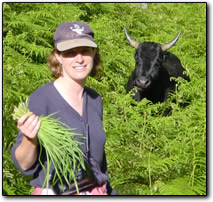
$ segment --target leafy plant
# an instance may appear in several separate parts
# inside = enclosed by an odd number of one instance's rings
[[[55,170],[55,174],[53,178],[53,185],[59,180],[64,190],[62,177],[64,178],[66,183],[70,185],[73,180],[76,188],[78,194],[79,193],[77,181],[75,177],[76,173],[80,166],[85,169],[83,157],[84,157],[84,153],[80,150],[79,146],[81,143],[74,138],[77,136],[84,137],[80,134],[74,133],[72,129],[58,119],[51,118],[55,113],[45,116],[40,116],[39,119],[41,121],[41,125],[37,135],[39,143],[41,147],[40,152],[38,159],[41,165],[45,172],[45,177],[44,182],[42,188],[45,187],[49,188],[49,184],[50,168],[53,163]],[[17,120],[25,114],[29,114],[27,115],[31,117],[31,113],[28,108],[28,99],[24,102],[20,102],[17,108],[15,105],[13,116],[13,120]],[[44,163],[41,156],[42,152],[42,148],[46,149],[45,150],[47,161],[47,166],[45,167]]]
[[[20,98],[26,99],[34,90],[52,79],[46,64],[46,59],[53,46],[52,40],[55,29],[61,22],[75,20],[87,22],[93,29],[95,33],[95,40],[99,47],[102,57],[102,72],[95,78],[88,78],[87,85],[95,89],[103,98],[103,123],[107,138],[105,147],[111,184],[120,195],[206,195],[206,50],[206,3],[147,3],[145,7],[143,3],[3,3],[3,183],[3,194],[8,195],[12,194],[17,195],[30,194],[31,190],[28,184],[30,179],[25,177],[15,168],[9,156],[10,150],[15,141],[17,134],[16,125],[12,119],[13,106],[18,104]],[[179,91],[171,95],[171,99],[164,103],[153,104],[145,99],[138,103],[131,98],[131,94],[126,94],[125,85],[135,65],[133,48],[128,45],[123,29],[125,25],[129,33],[136,41],[153,41],[159,43],[169,42],[173,36],[182,29],[182,33],[177,43],[170,51],[179,57],[192,81],[188,82],[178,79],[178,87]],[[164,111],[171,107],[170,116],[163,116]],[[177,102],[172,102],[174,96]]]

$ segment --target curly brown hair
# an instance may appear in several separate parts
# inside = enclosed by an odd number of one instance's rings
[[[48,58],[48,65],[50,69],[51,73],[53,77],[58,78],[61,76],[62,76],[62,66],[57,59],[55,55],[55,53],[59,54],[62,52],[58,51],[55,47],[50,54]],[[90,74],[90,76],[95,77],[100,70],[99,67],[101,63],[101,58],[98,48],[96,51],[96,54],[94,58],[94,63],[93,68]]]

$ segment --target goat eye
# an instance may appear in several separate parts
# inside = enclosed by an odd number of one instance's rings
[[[165,54],[163,54],[163,61],[166,61],[167,57],[167,55]]]

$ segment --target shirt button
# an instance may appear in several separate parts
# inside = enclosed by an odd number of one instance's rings
[[[80,122],[83,122],[83,120],[84,119],[80,118]]]

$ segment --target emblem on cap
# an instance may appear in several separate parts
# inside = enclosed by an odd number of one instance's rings
[[[78,36],[79,35],[82,35],[84,30],[84,27],[80,27],[78,24],[74,24],[72,28],[71,26],[70,29],[73,31],[71,32],[76,32]]]

